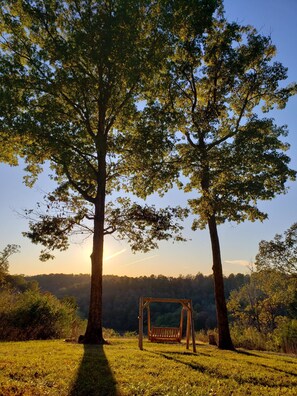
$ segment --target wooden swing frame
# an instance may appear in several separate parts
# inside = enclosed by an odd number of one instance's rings
[[[193,352],[196,352],[195,335],[193,316],[193,311],[192,300],[188,299],[159,298],[144,297],[140,297],[139,302],[139,349],[143,351],[143,317],[144,309],[147,309],[148,327],[148,339],[152,342],[181,342],[182,336],[184,313],[185,311],[187,313],[186,336],[186,348],[189,349],[190,342],[190,338],[192,335],[192,342]],[[179,327],[159,327],[151,326],[150,308],[150,304],[155,302],[160,303],[180,303],[182,307]]]

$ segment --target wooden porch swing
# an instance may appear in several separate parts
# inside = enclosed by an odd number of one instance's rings
[[[182,338],[183,322],[185,311],[187,314],[186,337],[186,348],[189,349],[190,339],[191,334],[192,336],[192,340],[193,352],[196,352],[195,335],[193,317],[193,312],[192,301],[189,299],[156,298],[146,297],[140,297],[139,304],[139,346],[140,350],[143,350],[143,315],[144,309],[147,309],[148,331],[148,339],[152,342],[181,342]],[[150,304],[155,302],[162,303],[180,303],[182,307],[179,327],[159,327],[151,326],[150,308]]]

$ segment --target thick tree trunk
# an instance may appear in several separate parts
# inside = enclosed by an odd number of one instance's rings
[[[99,134],[97,149],[98,151],[98,168],[97,193],[95,203],[94,229],[93,240],[93,248],[91,256],[91,285],[88,321],[87,327],[83,342],[86,344],[102,344],[106,343],[103,337],[102,324],[102,290],[103,268],[104,235],[105,206],[106,190],[106,138],[103,133]]]
[[[100,210],[96,206],[94,224],[93,247],[91,258],[92,271],[91,274],[91,283],[90,300],[88,322],[86,331],[83,342],[86,344],[101,344],[105,343],[102,331],[102,283],[103,261],[104,234],[103,233],[104,221],[102,225],[101,215],[99,214]]]
[[[212,250],[213,260],[213,268],[215,296],[217,317],[218,331],[218,346],[220,349],[235,350],[231,339],[228,320],[226,303],[224,291],[224,285],[219,240],[215,216],[213,215],[208,221],[209,230],[210,234]]]

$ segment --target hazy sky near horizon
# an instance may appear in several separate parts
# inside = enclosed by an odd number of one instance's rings
[[[45,172],[32,189],[25,187],[22,181],[23,173],[21,167],[10,167],[0,163],[0,181],[1,185],[0,202],[0,251],[9,243],[19,244],[22,251],[10,258],[10,272],[29,275],[44,273],[90,273],[91,239],[81,243],[73,243],[67,252],[57,252],[55,259],[44,263],[37,260],[41,247],[33,245],[20,233],[27,230],[28,222],[18,214],[25,208],[33,208],[36,202],[41,200],[45,191],[50,191],[52,186]],[[208,231],[190,231],[190,220],[185,223],[184,235],[190,240],[184,243],[162,242],[158,249],[145,254],[132,254],[128,245],[122,241],[116,241],[113,237],[106,238],[105,251],[104,274],[135,276],[158,274],[173,276],[201,273],[207,274],[211,273],[212,260]],[[227,223],[219,227],[224,274],[242,272],[248,272],[248,265],[254,261],[260,239],[271,240],[276,233],[282,233],[296,220],[297,182],[290,184],[289,192],[272,201],[260,203],[259,207],[268,213],[269,219],[263,222],[237,224]],[[254,25],[263,35],[270,35],[278,50],[276,60],[281,62],[289,69],[287,83],[297,80],[297,26],[296,22],[297,8],[297,0],[224,0],[227,18],[242,24]],[[287,140],[291,145],[290,154],[292,168],[297,169],[297,97],[293,97],[284,110],[270,112],[278,125],[288,124],[289,132]],[[185,205],[186,197],[182,192],[174,190],[168,193],[162,200],[155,196],[149,199],[150,203],[162,204],[162,206],[173,205]]]

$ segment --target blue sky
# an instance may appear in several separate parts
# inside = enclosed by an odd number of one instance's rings
[[[57,254],[55,260],[43,263],[38,260],[40,248],[32,244],[20,234],[27,229],[27,221],[18,214],[25,208],[32,208],[37,201],[42,199],[43,192],[52,189],[46,172],[32,189],[26,188],[22,182],[23,173],[21,167],[13,168],[0,163],[0,181],[1,185],[0,204],[0,251],[9,243],[21,244],[21,252],[10,258],[10,272],[26,274],[53,273],[90,273],[90,264],[91,240],[80,243],[73,243],[68,251]],[[207,274],[211,273],[212,261],[208,231],[191,232],[189,220],[185,224],[185,235],[189,240],[184,243],[175,243],[167,242],[161,243],[159,249],[143,254],[132,254],[127,243],[116,241],[111,237],[106,239],[104,273],[131,276],[158,274],[173,276],[201,273]],[[269,219],[263,223],[257,222],[253,223],[247,222],[240,225],[227,223],[219,227],[224,273],[248,272],[248,266],[254,259],[258,249],[258,244],[262,239],[269,240],[277,233],[282,233],[296,220],[297,182],[291,184],[288,193],[269,202],[260,203],[259,207],[268,213]],[[276,60],[280,61],[289,69],[287,82],[297,81],[297,26],[296,22],[297,8],[297,0],[224,0],[227,18],[242,24],[252,24],[263,34],[270,35],[278,50]],[[284,110],[271,113],[278,125],[288,124],[289,133],[287,141],[292,145],[289,154],[292,159],[291,167],[297,170],[297,97],[293,97]],[[163,206],[182,204],[186,204],[186,198],[182,192],[172,190],[163,199]],[[150,203],[160,202],[156,196],[150,198]]]

